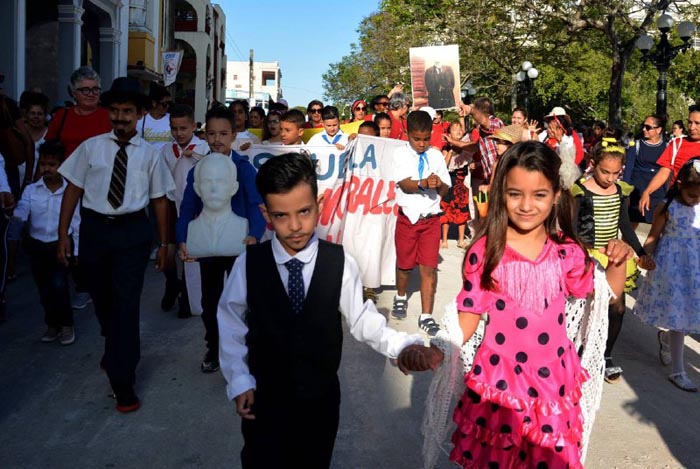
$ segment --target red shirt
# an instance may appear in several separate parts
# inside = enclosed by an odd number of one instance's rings
[[[700,155],[700,141],[692,141],[687,139],[687,137],[684,137],[671,140],[666,148],[657,161],[657,165],[671,170],[673,174],[672,184],[683,165],[691,158]],[[675,161],[673,158],[675,152]]]
[[[446,124],[448,128],[450,123],[442,122],[438,124],[433,123],[431,137],[430,145],[440,150],[441,150],[445,147],[446,143],[442,136],[447,133]]]
[[[391,112],[389,114],[391,122],[391,129],[390,133],[389,138],[397,139],[406,141],[408,140],[407,133],[406,123],[406,119],[398,118],[394,117]]]
[[[88,115],[78,115],[74,108],[68,108],[67,115],[60,136],[60,141],[64,146],[66,150],[66,159],[83,142],[89,138],[112,131],[112,127],[109,115],[109,111],[105,108],[100,107],[94,112]],[[56,137],[64,115],[66,108],[63,108],[55,113],[50,122],[48,130],[45,139],[48,140]]]

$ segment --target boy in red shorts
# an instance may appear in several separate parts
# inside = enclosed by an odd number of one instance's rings
[[[422,311],[418,323],[420,329],[433,337],[440,328],[432,317],[437,278],[438,253],[441,233],[440,216],[440,200],[448,192],[451,182],[445,161],[440,151],[430,147],[432,120],[429,114],[423,111],[414,111],[407,116],[407,129],[409,146],[395,150],[394,156],[394,179],[397,184],[397,188],[395,201],[399,208],[395,234],[395,241],[397,256],[397,269],[396,273],[397,293],[394,298],[392,316],[398,319],[404,319],[407,314],[407,289],[410,273],[417,264],[419,268],[421,281],[420,287]]]

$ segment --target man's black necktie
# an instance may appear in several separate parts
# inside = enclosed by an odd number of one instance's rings
[[[112,175],[111,177],[108,195],[108,203],[115,209],[119,208],[123,203],[127,173],[127,166],[128,156],[126,150],[126,146],[130,143],[126,142],[118,142],[119,148],[115,157]]]

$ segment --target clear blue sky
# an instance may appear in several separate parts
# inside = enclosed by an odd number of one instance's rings
[[[305,105],[313,99],[323,99],[322,76],[328,69],[329,64],[337,62],[350,52],[350,44],[357,42],[358,35],[356,31],[362,19],[378,9],[379,0],[352,0],[345,2],[322,2],[226,0],[213,0],[222,7],[226,15],[227,30],[226,47],[227,61],[248,61],[249,49],[254,49],[254,60],[263,62],[279,61],[282,73],[282,87],[284,96],[291,106]]]

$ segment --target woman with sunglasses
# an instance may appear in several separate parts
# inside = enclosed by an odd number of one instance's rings
[[[280,122],[281,112],[272,110],[263,120],[263,131],[262,135],[263,139],[262,144],[282,144]]]
[[[634,145],[629,147],[626,154],[626,164],[622,179],[635,187],[630,195],[629,214],[632,225],[635,230],[640,222],[651,224],[655,207],[663,200],[668,188],[667,183],[650,195],[650,208],[643,216],[639,210],[639,202],[642,192],[649,184],[660,168],[657,162],[667,145],[664,135],[664,121],[661,117],[654,115],[648,115],[641,127],[642,138],[637,140]]]
[[[360,99],[353,102],[351,107],[352,117],[348,122],[363,121],[367,120],[365,118],[367,114],[367,105],[365,101]]]
[[[45,140],[57,139],[64,145],[66,158],[84,141],[91,137],[111,131],[112,127],[107,109],[99,106],[99,101],[101,90],[101,83],[99,75],[90,67],[80,67],[71,74],[69,91],[75,102],[75,106],[62,108],[55,112],[51,120]]]

